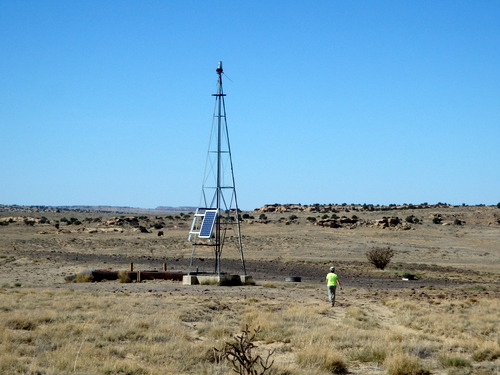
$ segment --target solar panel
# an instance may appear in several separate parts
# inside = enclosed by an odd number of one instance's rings
[[[217,215],[217,210],[206,210],[205,213],[201,227],[200,231],[199,238],[211,238],[212,233],[215,222]]]

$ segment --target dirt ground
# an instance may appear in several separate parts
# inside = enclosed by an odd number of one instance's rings
[[[365,225],[336,228],[327,228],[312,224],[310,217],[322,218],[322,214],[298,213],[293,221],[288,220],[292,213],[267,213],[265,220],[245,220],[242,224],[243,245],[246,271],[260,284],[268,282],[280,283],[291,277],[300,277],[302,284],[321,285],[330,265],[335,265],[346,288],[397,289],[450,286],[455,287],[470,283],[488,284],[490,290],[497,290],[500,270],[500,208],[482,205],[481,207],[440,207],[389,212],[390,216],[402,218],[412,216],[420,219],[418,224],[411,224],[404,231],[401,227],[385,228],[370,224],[389,215],[385,212],[355,211],[346,209],[344,216],[356,215]],[[64,277],[90,269],[127,270],[132,262],[136,270],[160,270],[164,262],[170,270],[188,272],[193,249],[187,239],[190,223],[190,215],[143,216],[72,212],[53,213],[37,212],[0,212],[0,219],[9,224],[0,226],[0,285],[49,286],[65,284]],[[383,271],[375,269],[366,259],[366,251],[378,247],[391,247],[396,253],[388,267]],[[222,256],[222,271],[230,273],[243,274],[243,268],[239,253],[229,240]],[[210,250],[196,249],[193,264],[198,270],[213,271],[213,258]],[[404,273],[415,274],[418,280],[407,281],[401,280]],[[440,224],[433,223],[432,218],[438,216],[443,220]],[[259,212],[252,212],[250,217],[259,218]],[[144,234],[137,228],[148,227]],[[452,224],[458,219],[462,225]],[[165,235],[158,236],[160,229]],[[96,288],[90,283],[87,288]]]
[[[499,299],[500,295],[500,208],[484,207],[442,207],[384,212],[349,210],[337,214],[359,217],[358,223],[335,228],[315,225],[325,214],[305,212],[266,213],[261,220],[259,212],[248,213],[253,218],[242,222],[242,229],[246,273],[255,279],[256,286],[221,287],[210,285],[183,285],[179,282],[158,280],[127,283],[113,281],[74,283],[65,281],[66,277],[92,269],[128,270],[132,262],[135,270],[160,270],[165,262],[169,271],[189,271],[193,248],[187,240],[190,224],[190,214],[137,215],[90,212],[0,212],[0,230],[0,287],[8,289],[23,288],[34,290],[65,290],[147,296],[152,298],[191,297],[195,300],[224,301],[239,304],[246,300],[260,300],[263,305],[285,306],[303,302],[308,306],[328,306],[324,277],[331,265],[336,266],[343,288],[339,290],[335,308],[326,310],[325,317],[339,323],[357,308],[382,327],[393,332],[407,332],[410,328],[402,325],[392,311],[383,303],[384,299],[437,303],[442,300],[461,301],[473,298]],[[221,267],[224,272],[242,275],[242,261],[236,248],[229,242],[222,255]],[[366,251],[381,247],[390,247],[396,253],[386,269],[378,270],[367,261]],[[192,267],[205,271],[213,271],[213,257],[208,249],[196,249]],[[381,375],[386,372],[381,365],[351,363],[349,374]],[[375,224],[385,217],[399,217],[404,226],[385,227]],[[407,224],[405,217],[418,217],[418,223]],[[415,275],[416,280],[402,280],[405,274]],[[289,277],[300,278],[301,282],[287,282]],[[441,223],[435,224],[433,217],[441,217]],[[498,360],[492,366],[498,370]]]

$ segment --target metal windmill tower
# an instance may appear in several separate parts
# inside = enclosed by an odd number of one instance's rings
[[[226,243],[233,242],[238,249],[244,273],[246,276],[246,270],[241,237],[239,211],[236,193],[235,183],[226,114],[225,102],[222,81],[223,71],[222,62],[219,62],[216,72],[218,76],[217,85],[217,93],[212,95],[216,98],[210,139],[205,168],[200,207],[196,211],[189,234],[188,238],[193,244],[190,266],[191,272],[195,260],[196,250],[203,246],[212,248],[215,262],[213,273],[221,275],[221,256],[223,248]]]

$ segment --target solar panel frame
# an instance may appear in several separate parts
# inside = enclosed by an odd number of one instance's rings
[[[207,239],[211,238],[216,219],[218,214],[218,210],[207,210],[204,215],[202,223],[200,229],[199,236],[197,237]]]

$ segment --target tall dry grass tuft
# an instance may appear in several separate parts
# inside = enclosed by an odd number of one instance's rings
[[[500,344],[491,342],[484,343],[485,342],[478,344],[474,350],[472,355],[472,359],[479,362],[486,361],[494,361],[500,358]]]
[[[316,346],[311,346],[301,349],[296,355],[296,359],[299,366],[306,368],[324,370],[332,374],[345,374],[349,371],[347,365],[341,353],[334,351],[330,348],[319,348]]]
[[[80,273],[76,274],[75,279],[74,277],[74,282],[78,283],[82,283],[91,282],[92,280],[92,274],[90,273],[86,273],[86,272],[84,273]]]
[[[395,353],[388,356],[384,363],[387,370],[387,375],[429,375],[431,372],[424,367],[420,359],[416,357],[404,353]]]
[[[381,364],[385,361],[387,354],[387,347],[385,342],[364,342],[363,345],[353,350],[349,354],[349,358],[354,361],[365,362],[372,362],[376,363]]]
[[[119,271],[118,274],[118,279],[120,283],[131,283],[132,281],[132,279],[130,277],[129,272],[125,271]]]
[[[455,356],[445,355],[439,358],[439,361],[442,366],[446,368],[452,367],[463,368],[468,367],[472,367],[472,364],[470,360],[462,356],[454,355]]]

